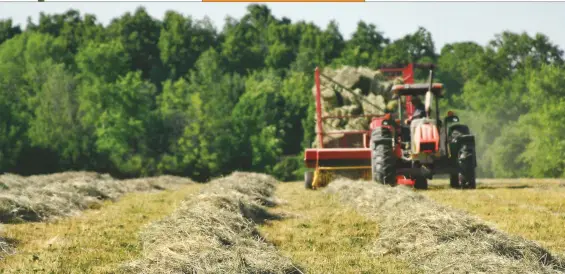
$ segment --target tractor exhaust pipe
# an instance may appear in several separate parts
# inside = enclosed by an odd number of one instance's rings
[[[431,112],[430,114],[431,109],[432,99],[433,94],[432,93],[433,83],[433,79],[434,73],[433,66],[430,66],[429,79],[429,88],[425,96],[425,109],[427,118],[430,118]]]

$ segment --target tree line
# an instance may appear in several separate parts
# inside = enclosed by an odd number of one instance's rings
[[[185,176],[201,181],[236,170],[267,172],[285,180],[296,179],[302,168],[302,152],[314,139],[313,69],[317,67],[346,65],[377,67],[385,63],[433,62],[439,65],[437,78],[447,86],[447,99],[441,107],[454,109],[478,137],[479,175],[491,177],[559,177],[565,173],[565,141],[560,137],[565,135],[565,74],[562,50],[542,34],[504,32],[497,35],[485,47],[473,42],[459,42],[446,45],[438,51],[429,31],[422,27],[393,41],[374,25],[360,21],[350,39],[345,39],[334,21],[323,27],[304,21],[293,22],[287,18],[276,18],[265,5],[251,4],[241,19],[228,18],[220,31],[207,18],[197,19],[169,10],[162,20],[152,18],[143,7],[114,19],[105,27],[92,15],[73,10],[60,14],[40,14],[38,22],[29,21],[25,30],[8,19],[0,21],[0,167],[2,171],[27,175],[72,170],[90,170],[109,173],[118,177],[128,177],[170,174]]]

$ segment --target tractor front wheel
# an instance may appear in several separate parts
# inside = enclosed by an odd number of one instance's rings
[[[394,185],[396,180],[395,175],[394,156],[392,150],[391,145],[385,144],[377,144],[372,151],[372,177],[374,181],[383,184]]]
[[[377,128],[372,132],[371,141],[371,159],[372,177],[373,181],[383,184],[392,185],[396,185],[396,174],[395,161],[396,161],[392,145],[392,133],[387,129],[381,128]]]

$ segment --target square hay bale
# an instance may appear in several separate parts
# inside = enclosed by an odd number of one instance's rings
[[[331,115],[335,116],[340,115],[383,114],[387,100],[390,96],[390,90],[394,81],[388,81],[379,71],[364,67],[357,68],[349,66],[344,66],[338,69],[325,69],[323,73],[337,82],[350,89],[352,92],[345,91],[329,81],[322,79],[322,105],[323,115]],[[367,125],[361,125],[359,119],[351,119],[344,118],[340,119],[329,119],[324,122],[324,131],[330,131],[346,129],[359,130],[368,128],[368,120],[365,120]],[[327,147],[340,147],[338,139],[344,136],[330,136],[324,139],[324,145]],[[312,92],[315,96],[315,85]],[[314,139],[313,145],[318,142]]]

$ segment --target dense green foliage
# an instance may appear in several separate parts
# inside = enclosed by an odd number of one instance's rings
[[[200,180],[237,170],[265,171],[287,180],[294,179],[302,165],[301,152],[313,141],[314,119],[312,92],[314,67],[345,65],[377,67],[384,63],[435,62],[441,67],[437,77],[447,85],[447,99],[441,106],[453,108],[478,137],[480,175],[500,177],[557,177],[565,175],[565,99],[565,73],[562,51],[542,34],[530,35],[507,32],[497,35],[486,47],[470,42],[448,44],[437,52],[430,32],[421,27],[397,40],[391,40],[374,25],[360,21],[350,40],[344,39],[335,21],[323,28],[307,22],[292,22],[286,18],[275,18],[265,5],[249,5],[247,14],[239,20],[228,18],[224,28],[218,32],[207,19],[199,20],[169,11],[162,21],[153,18],[142,8],[115,19],[107,26],[102,26],[93,15],[83,15],[74,10],[54,15],[41,14],[39,22],[30,24],[24,31],[9,20],[0,20],[0,167],[2,171],[29,174],[84,169],[106,172],[125,177],[166,173],[187,176]]]

